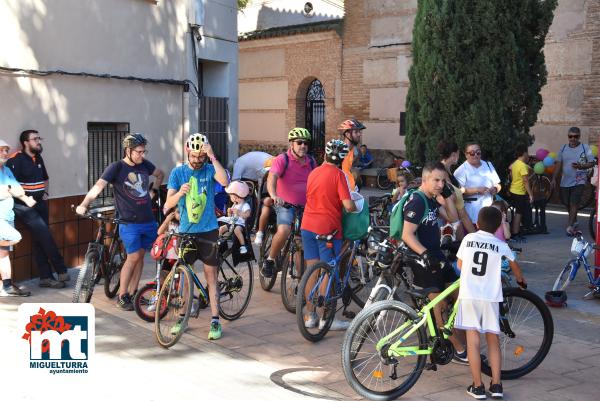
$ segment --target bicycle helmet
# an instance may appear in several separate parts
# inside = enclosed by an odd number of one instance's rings
[[[209,143],[207,137],[204,135],[199,133],[195,133],[191,135],[187,138],[186,145],[186,149],[189,151],[200,151],[202,147],[203,144],[207,144]]]
[[[565,291],[549,291],[545,293],[545,297],[546,303],[548,306],[555,307],[564,307],[568,304],[566,304],[567,299],[567,295]]]
[[[249,192],[249,188],[247,184],[245,182],[236,180],[236,181],[229,182],[231,183],[225,188],[225,191],[229,194],[234,194],[241,198],[245,198],[248,196]]]
[[[366,126],[356,119],[350,119],[343,122],[338,126],[338,130],[339,130],[343,132],[350,130],[361,130],[366,129]]]
[[[122,142],[123,148],[134,148],[138,146],[145,146],[147,143],[147,141],[143,134],[139,133],[135,133],[131,134],[127,134],[123,140]]]
[[[330,163],[332,163],[339,166],[348,153],[349,149],[348,145],[341,140],[337,139],[333,139],[328,141],[325,147],[325,160]]]
[[[305,140],[311,141],[311,135],[309,131],[305,128],[301,128],[297,127],[291,130],[288,134],[288,141],[292,141],[300,139]]]

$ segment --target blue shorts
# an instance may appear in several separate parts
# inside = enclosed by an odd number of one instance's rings
[[[334,239],[333,242],[334,249],[327,248],[327,242],[318,240],[316,238],[316,233],[306,230],[301,230],[302,241],[305,260],[318,259],[323,262],[328,263],[333,260],[335,256],[339,256],[343,241],[340,239]]]
[[[282,206],[275,206],[275,210],[277,218],[277,225],[286,225],[291,226],[293,222],[294,218],[294,212],[295,212],[294,208],[286,208]]]
[[[136,252],[141,249],[150,250],[157,236],[157,232],[158,226],[156,221],[145,223],[137,223],[121,224],[119,227],[119,234],[123,242],[127,255]]]

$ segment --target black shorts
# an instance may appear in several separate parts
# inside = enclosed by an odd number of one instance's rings
[[[582,193],[583,195],[584,186],[582,183],[581,185],[577,185],[570,187],[560,187],[559,189],[561,202],[566,206],[575,205],[579,206],[581,201]]]
[[[218,237],[218,232],[216,229],[211,231],[202,233],[190,234],[195,238],[202,240],[200,241],[194,241],[195,243],[193,246],[194,250],[190,250],[186,252],[183,259],[188,264],[192,265],[196,260],[200,260],[206,265],[213,266],[217,266],[218,261],[217,256],[217,249],[216,244]]]
[[[412,268],[413,274],[413,282],[415,286],[423,288],[434,287],[438,288],[442,292],[446,287],[446,285],[454,282],[459,278],[450,264],[446,262],[444,268],[434,272],[426,268],[416,266]]]
[[[524,215],[530,212],[531,208],[531,205],[529,201],[529,196],[526,194],[522,195],[511,193],[510,196],[510,202],[515,208],[517,214]]]

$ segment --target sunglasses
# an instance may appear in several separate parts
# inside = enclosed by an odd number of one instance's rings
[[[568,138],[571,139],[576,139],[580,138],[580,135],[568,135]]]
[[[300,146],[303,145],[309,146],[310,142],[308,141],[300,140],[295,141],[293,142]]]
[[[477,151],[470,151],[465,153],[469,155],[472,156],[479,156],[481,155],[481,151],[479,150]]]

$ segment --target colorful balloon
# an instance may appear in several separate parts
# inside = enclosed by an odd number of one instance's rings
[[[548,156],[553,158],[555,161],[557,158],[557,153],[555,152],[550,152],[548,155]]]
[[[549,154],[549,151],[545,149],[541,148],[538,148],[536,152],[536,158],[541,161],[542,160]]]
[[[401,163],[401,167],[406,168],[410,167],[411,166],[411,162],[407,160],[405,160]]]
[[[545,169],[543,162],[539,161],[541,162],[537,162],[534,166],[534,171],[535,173],[540,175],[544,173]]]
[[[546,156],[543,160],[543,164],[546,168],[547,167],[554,165],[554,161],[555,162],[553,158],[549,156]]]
[[[595,158],[596,157],[598,156],[598,146],[596,145],[591,145],[590,148],[591,151]]]
[[[546,167],[545,172],[546,174],[551,175],[553,174],[555,169],[555,165],[551,165],[551,166]]]

